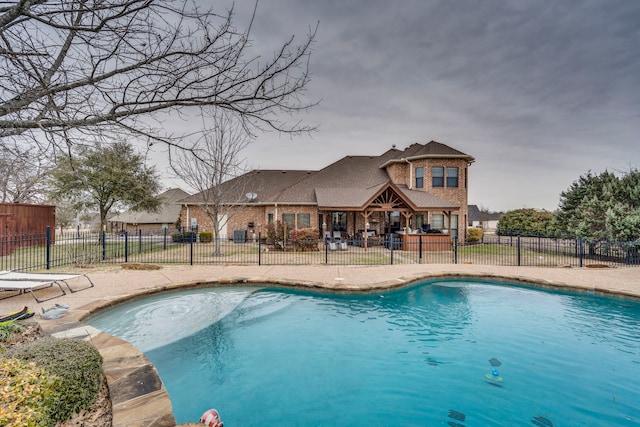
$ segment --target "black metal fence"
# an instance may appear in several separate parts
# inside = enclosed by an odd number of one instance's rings
[[[640,266],[640,241],[628,242],[588,242],[581,239],[563,239],[539,237],[499,236],[484,236],[482,241],[473,243],[444,239],[429,239],[428,235],[422,235],[410,243],[403,242],[399,235],[391,235],[381,239],[361,240],[289,240],[271,241],[258,234],[254,240],[236,235],[231,239],[211,239],[210,235],[187,233],[170,235],[165,229],[156,233],[118,234],[87,232],[57,232],[54,242],[48,229],[38,233],[18,234],[0,234],[0,270],[41,270],[71,266],[83,266],[104,263],[208,264],[215,265],[235,264],[280,265],[292,264],[303,265],[321,264],[338,265],[442,264],[468,264],[551,267],[564,266],[581,267],[591,264],[605,264],[611,266]]]

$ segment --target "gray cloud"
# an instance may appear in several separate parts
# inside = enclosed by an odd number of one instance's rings
[[[307,96],[322,103],[301,119],[321,126],[313,136],[292,139],[272,134],[261,135],[246,154],[253,167],[317,169],[348,154],[380,154],[395,144],[400,147],[435,139],[477,157],[471,171],[470,201],[499,211],[523,206],[555,209],[559,193],[588,170],[623,170],[639,166],[638,137],[640,133],[640,2],[636,0],[568,0],[557,2],[530,0],[402,0],[397,2],[360,0],[341,1],[281,0],[260,0],[253,33],[254,51],[267,56],[292,34],[303,35],[319,21],[320,25],[311,64],[313,77]],[[247,18],[248,4],[237,4],[239,25]]]

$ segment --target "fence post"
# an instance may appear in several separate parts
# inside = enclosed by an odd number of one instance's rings
[[[258,235],[258,264],[260,267],[261,263],[261,256],[262,250],[261,246],[262,246],[261,232],[259,232]]]
[[[457,264],[458,262],[457,252],[458,248],[458,238],[457,235],[454,239],[453,244],[454,264]]]
[[[190,236],[189,241],[190,239],[190,265],[193,265],[194,260],[193,259],[193,252],[194,246],[195,234],[196,233],[192,232],[188,235]]]
[[[389,235],[390,254],[390,264],[393,265],[393,256],[394,252],[395,238],[394,240],[395,233],[394,235],[393,233]]]
[[[329,242],[327,237],[325,236],[324,240],[325,258],[325,264],[328,264],[328,254]]]
[[[521,266],[521,237],[519,234],[517,237],[517,266]]]
[[[141,254],[142,254],[142,230],[140,229],[138,229],[138,253]]]
[[[46,265],[46,269],[49,270],[51,266],[50,267],[51,237],[51,230],[50,226],[47,226],[46,229],[46,262],[45,260]]]
[[[631,254],[630,253],[630,249],[627,245],[625,257],[625,263],[627,266],[630,265]]]
[[[105,261],[106,259],[106,233],[103,229],[101,232],[102,252],[102,261]]]
[[[578,242],[579,262],[579,267],[583,267],[583,259],[584,251],[583,244],[583,240],[581,236],[579,236],[578,238]]]
[[[422,240],[422,236],[420,233],[419,238],[419,264],[422,264],[423,254],[422,256],[423,244]]]
[[[537,233],[538,241],[538,252],[541,252],[541,232],[539,232]]]
[[[128,243],[128,235],[129,235],[127,230],[125,230],[124,235],[124,240],[125,246],[124,250],[125,254],[125,263],[129,262],[128,261],[129,248]]]
[[[167,244],[168,228],[165,228],[163,229],[164,233],[163,246],[163,250],[166,250],[167,248]]]

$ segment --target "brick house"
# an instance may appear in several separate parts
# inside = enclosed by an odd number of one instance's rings
[[[468,216],[468,167],[475,161],[473,157],[438,142],[432,141],[426,144],[415,143],[403,150],[393,148],[378,156],[347,156],[317,171],[285,170],[255,170],[223,183],[221,191],[225,211],[218,220],[224,225],[220,237],[230,237],[235,230],[246,230],[248,236],[265,231],[267,223],[279,220],[289,228],[317,228],[319,237],[361,237],[366,227],[368,236],[380,236],[388,233],[424,231],[439,231],[454,237],[464,238]],[[212,231],[211,222],[202,209],[204,193],[199,193],[181,200],[181,224],[203,231]]]

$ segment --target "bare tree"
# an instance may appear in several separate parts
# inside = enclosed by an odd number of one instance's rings
[[[70,227],[75,223],[78,213],[76,208],[73,204],[69,199],[62,198],[58,200],[51,203],[56,205],[55,214],[55,220],[56,226],[60,228],[61,235],[64,231],[64,230]]]
[[[43,202],[46,190],[46,178],[51,167],[46,160],[39,156],[35,156],[25,150],[21,150],[17,147],[10,148],[0,146],[0,202],[21,203],[32,203]]]
[[[251,142],[251,138],[237,121],[229,114],[224,113],[213,116],[213,127],[187,151],[181,151],[173,161],[172,166],[174,173],[196,192],[197,199],[196,203],[205,213],[213,225],[212,231],[215,242],[215,255],[220,255],[220,234],[226,223],[221,222],[221,217],[226,214],[226,222],[239,211],[244,208],[247,199],[243,196],[246,190],[244,181],[231,179],[245,171],[243,168],[244,160],[240,155],[241,151]]]
[[[294,133],[310,131],[314,127],[286,120],[287,116],[312,106],[302,95],[310,79],[309,58],[317,27],[312,29],[300,43],[294,43],[294,37],[286,40],[270,59],[251,55],[250,34],[255,11],[245,30],[238,30],[233,26],[234,9],[221,14],[200,8],[186,0],[72,0],[58,1],[36,0],[16,0],[0,3],[0,146],[17,141],[45,149],[61,148],[70,153],[73,145],[105,136],[121,139],[142,139],[151,144],[157,140],[179,148],[183,137],[164,129],[167,114],[179,116],[204,107],[226,110],[235,116],[247,131],[266,130]]]

